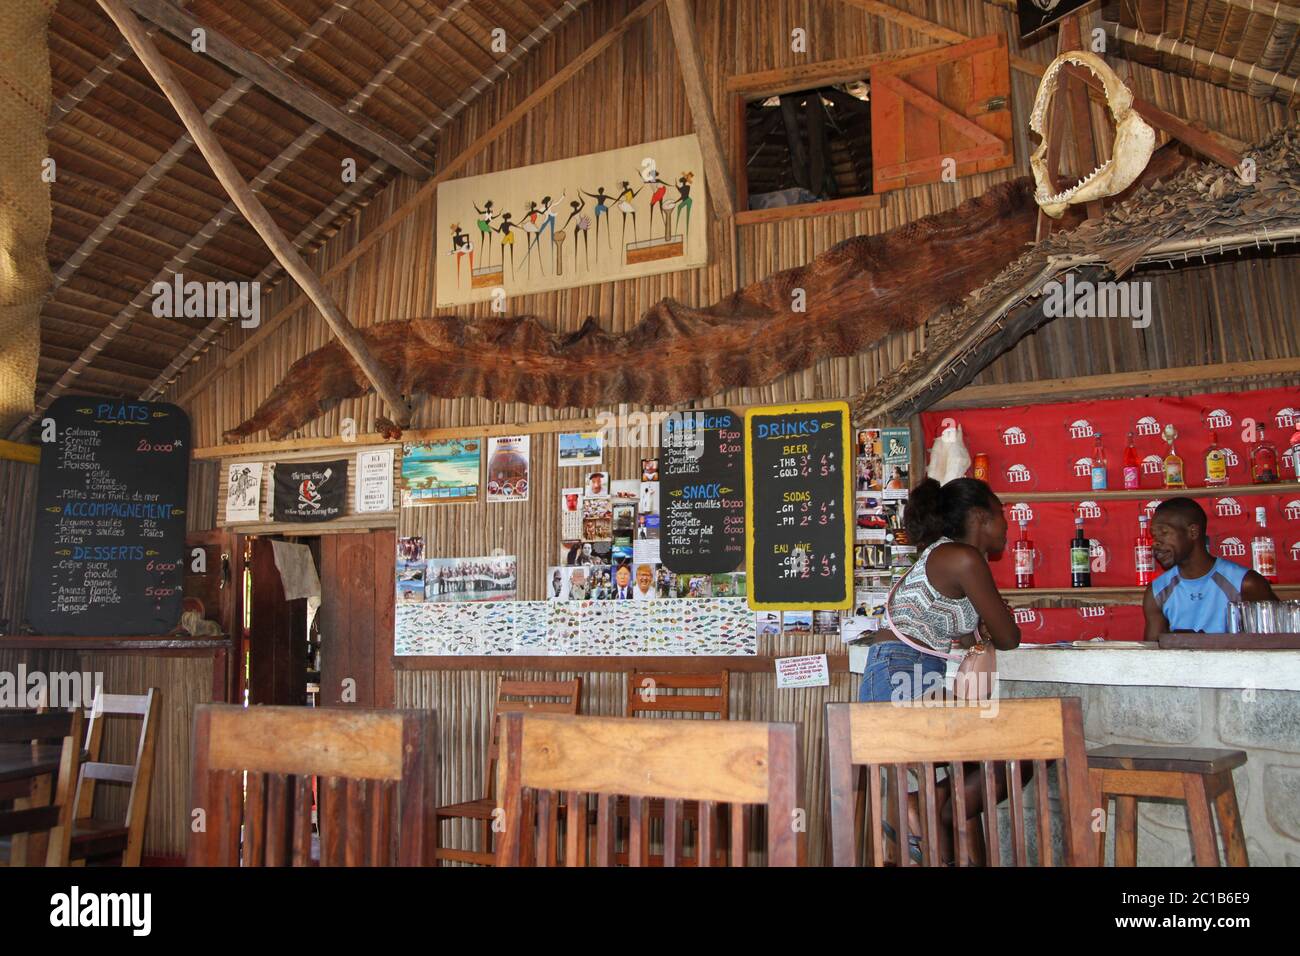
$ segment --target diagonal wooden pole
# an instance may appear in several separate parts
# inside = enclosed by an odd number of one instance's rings
[[[178,81],[159,51],[140,23],[121,0],[98,0],[99,4],[117,26],[176,111],[221,184],[246,220],[252,225],[284,268],[317,307],[343,346],[357,363],[393,413],[394,420],[404,428],[410,421],[409,406],[400,396],[389,373],[371,354],[360,334],[342,313],[320,279],[301,257],[241,176],[188,93]]]

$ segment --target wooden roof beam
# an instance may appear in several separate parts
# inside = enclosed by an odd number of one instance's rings
[[[220,33],[164,0],[124,0],[131,10],[155,23],[187,45],[191,44],[194,30],[203,30],[208,55],[239,76],[252,82],[287,105],[329,129],[346,141],[409,175],[422,179],[431,175],[428,166],[413,152],[364,125],[259,56],[237,45]]]
[[[1118,39],[1139,47],[1167,54],[1215,69],[1223,70],[1246,81],[1262,83],[1293,96],[1300,93],[1300,78],[1290,77],[1271,70],[1261,69],[1255,65],[1203,49],[1197,46],[1164,36],[1145,33],[1116,23],[1106,24],[1106,29]]]
[[[399,394],[387,369],[373,357],[361,336],[342,313],[314,271],[310,269],[239,174],[190,96],[178,82],[165,60],[125,4],[136,0],[98,0],[99,4],[123,33],[137,55],[176,109],[182,121],[217,177],[245,218],[257,231],[286,270],[306,292],[349,354],[362,370],[403,427],[409,423],[409,407]]]
[[[561,86],[566,83],[659,6],[662,0],[643,0],[612,29],[590,45],[569,63],[531,92],[512,109],[447,163],[409,199],[374,227],[321,276],[327,282],[338,277],[393,229],[435,196],[438,184],[450,178],[527,115]],[[203,376],[176,400],[182,403],[190,399],[218,376],[238,364],[282,325],[304,304],[305,296],[299,293],[225,358],[222,363]]]
[[[732,217],[735,211],[735,190],[727,164],[719,130],[705,82],[704,68],[692,11],[685,0],[665,0],[689,105],[700,144],[708,180],[708,196],[717,212],[724,217]]]

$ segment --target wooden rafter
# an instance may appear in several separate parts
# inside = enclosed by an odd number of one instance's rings
[[[330,268],[322,274],[322,280],[328,282],[344,274],[349,267],[371,249],[385,236],[435,196],[437,185],[449,179],[607,49],[657,8],[663,0],[644,0],[613,28],[538,87],[446,164],[409,199],[373,228]],[[178,401],[185,402],[217,376],[240,362],[306,303],[306,295],[298,294],[243,343],[226,357],[222,364],[184,392]]]
[[[123,0],[133,11],[157,24],[188,46],[195,30],[204,31],[206,54],[237,75],[254,83],[289,106],[319,123],[355,146],[412,176],[425,179],[429,172],[426,163],[406,148],[354,119],[264,59],[237,45],[222,34],[164,0]]]
[[[51,293],[55,292],[70,279],[99,246],[157,184],[183,157],[194,143],[188,132],[181,136],[155,161],[144,175],[119,201],[112,211],[101,220],[81,244],[61,265],[53,277]],[[337,22],[356,0],[339,0],[329,8],[278,57],[276,65],[289,66],[330,26]],[[204,121],[211,126],[240,100],[254,85],[251,80],[239,78],[204,113]],[[129,43],[124,43],[129,54],[131,48]]]
[[[186,90],[180,85],[171,69],[140,23],[125,5],[128,0],[98,0],[100,5],[122,32],[148,71],[170,101],[219,180],[241,212],[315,304],[353,360],[357,363],[390,409],[399,425],[409,424],[409,408],[397,391],[389,372],[375,360],[359,334],[339,309],[317,275],[307,266],[239,173]]]
[[[1267,85],[1293,96],[1300,92],[1300,78],[1292,77],[1226,56],[1162,35],[1154,35],[1123,26],[1117,22],[1106,26],[1117,39],[1136,46],[1171,55],[1215,69],[1223,70],[1238,78]]]
[[[412,141],[411,148],[419,148],[479,97],[490,85],[508,74],[509,69],[588,0],[567,0],[557,10],[487,71],[465,92],[449,110],[445,110]],[[321,212],[294,240],[295,247],[300,248],[314,240],[387,171],[382,161],[373,165]],[[432,37],[437,29],[470,0],[452,0],[439,16],[430,21],[348,104],[349,110],[359,108],[399,66]],[[151,398],[160,393],[196,354],[228,327],[228,322],[214,317],[158,376],[141,398]],[[188,391],[182,402],[222,371],[225,366],[219,366],[202,378],[198,386]],[[272,262],[258,277],[258,282],[265,282],[275,275],[278,263]],[[296,140],[285,152],[296,154],[299,145]],[[287,317],[287,313],[281,311],[271,322],[277,323]]]
[[[706,86],[703,61],[700,51],[693,13],[685,0],[665,0],[679,63],[696,132],[698,136],[708,181],[707,193],[717,213],[724,217],[731,217],[735,210],[735,191],[727,165],[717,122]]]

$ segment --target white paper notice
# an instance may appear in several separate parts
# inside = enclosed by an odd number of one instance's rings
[[[229,465],[225,519],[227,523],[247,521],[257,521],[260,517],[260,506],[263,471],[263,462],[237,462]]]
[[[830,682],[829,677],[827,656],[823,654],[777,659],[775,663],[778,689],[808,687],[829,686]]]
[[[374,451],[359,452],[357,456],[355,486],[355,512],[360,513],[386,512],[393,509],[393,484],[394,450],[390,448]]]

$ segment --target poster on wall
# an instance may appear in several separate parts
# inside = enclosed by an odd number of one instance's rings
[[[707,263],[706,193],[699,139],[693,134],[584,156],[444,182],[438,186],[435,242],[437,307],[447,307],[507,296],[522,295],[700,267]]]
[[[357,463],[355,499],[355,511],[360,514],[391,511],[393,507],[393,474],[394,452],[391,448],[357,453]]]
[[[910,430],[906,428],[885,428],[880,431],[883,487],[882,497],[886,500],[905,500],[909,494],[910,446]]]
[[[432,558],[425,562],[425,601],[447,603],[489,601],[514,601],[517,596],[517,556],[493,555],[467,558]]]
[[[237,462],[229,464],[225,516],[225,522],[230,523],[248,521],[260,520],[261,493],[263,473],[263,462]]]
[[[530,435],[488,438],[486,499],[489,503],[523,501],[528,499],[530,460],[529,455]]]
[[[348,463],[345,458],[326,462],[282,462],[273,464],[274,520],[286,522],[319,522],[331,520],[346,515]]]
[[[587,466],[600,464],[603,457],[604,435],[600,432],[588,433],[559,433],[559,466]]]
[[[401,469],[403,487],[402,504],[406,507],[445,503],[460,503],[478,500],[482,449],[481,438],[467,439],[454,439],[404,444]]]

